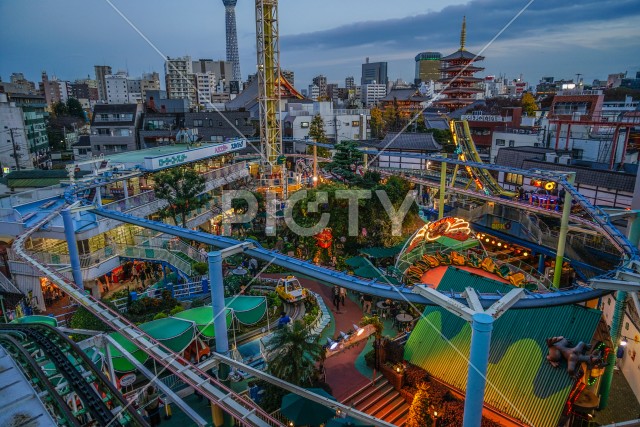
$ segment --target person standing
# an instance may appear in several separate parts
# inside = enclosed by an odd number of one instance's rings
[[[365,294],[363,298],[363,312],[366,314],[370,314],[371,312],[372,300],[372,296],[368,294]]]
[[[341,301],[343,308],[345,305],[345,301],[347,292],[346,288],[342,287],[341,286],[339,290],[340,294],[340,303]]]
[[[149,426],[154,427],[160,425],[161,421],[160,412],[160,398],[153,385],[149,385],[146,389],[142,402],[143,407],[147,413],[149,418]]]
[[[334,307],[336,308],[336,311],[339,311],[340,299],[340,289],[337,285],[335,286],[334,286],[332,290],[333,300]]]

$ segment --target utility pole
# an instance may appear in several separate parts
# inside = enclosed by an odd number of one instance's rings
[[[18,155],[16,145],[14,139],[14,130],[17,130],[17,128],[10,128],[9,130],[11,137],[11,142],[13,151],[13,155],[16,166],[16,170],[18,171],[22,170],[20,168]]]

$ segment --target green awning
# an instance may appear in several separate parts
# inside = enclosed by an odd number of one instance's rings
[[[189,321],[193,321],[202,335],[207,338],[211,338],[215,337],[215,334],[213,320],[213,310],[212,306],[208,305],[187,310],[177,313],[173,317]],[[226,318],[227,326],[230,327],[232,319],[232,311],[227,308],[226,313]]]
[[[355,275],[366,278],[372,278],[372,279],[381,277],[383,275],[381,271],[376,268],[369,265],[365,265],[356,269],[354,272]]]
[[[9,323],[16,324],[45,324],[53,327],[57,327],[57,320],[53,317],[38,315],[32,315],[30,316],[26,316],[14,319]]]
[[[108,335],[111,337],[127,351],[133,355],[138,362],[143,363],[148,359],[147,354],[132,343],[118,332],[114,332]],[[133,371],[136,369],[135,367],[128,359],[124,357],[122,353],[111,344],[109,344],[109,347],[114,370],[120,372],[125,373]]]
[[[473,248],[479,244],[478,240],[474,238],[470,238],[464,241],[461,241],[444,236],[440,236],[436,241],[440,244],[448,248],[449,249],[458,251]]]
[[[464,292],[466,287],[471,287],[479,293],[495,293],[499,292],[505,294],[514,288],[514,286],[507,284],[464,270],[449,265],[438,285],[438,290],[449,292]]]
[[[373,258],[383,258],[392,257],[400,253],[403,248],[405,243],[403,243],[390,247],[376,247],[361,249],[360,252],[369,256]]]
[[[173,318],[163,318],[139,325],[139,328],[166,346],[173,351],[178,353],[183,351],[191,342],[195,335],[195,322]]]
[[[245,325],[252,325],[257,323],[265,316],[267,305],[266,297],[262,296],[236,296],[225,298],[225,306],[233,310],[235,316],[239,322]]]
[[[364,265],[368,265],[369,263],[365,258],[358,256],[345,260],[345,264],[349,265],[348,266],[356,268]]]

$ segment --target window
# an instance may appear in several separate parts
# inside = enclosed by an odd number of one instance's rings
[[[130,136],[130,130],[128,129],[119,129],[117,133],[118,136]]]
[[[523,175],[521,175],[513,173],[507,173],[505,178],[505,182],[510,184],[519,185],[521,186],[523,183]]]
[[[208,124],[209,127],[213,127],[213,120],[211,119],[209,119]]]
[[[98,135],[109,135],[111,134],[109,129],[107,128],[98,128],[97,131]]]
[[[355,127],[359,126],[360,124],[360,122],[358,121],[352,121],[351,125]]]
[[[509,140],[509,147],[514,147],[515,143],[515,141],[513,140]]]
[[[572,149],[572,158],[577,159],[582,159],[583,157],[583,149],[574,149],[576,148]]]
[[[302,128],[308,128],[309,126],[309,122],[302,122],[300,123],[301,127]]]
[[[223,122],[221,121],[219,121],[218,124],[219,127],[222,127],[223,126]]]
[[[496,139],[496,145],[499,146],[505,146],[505,140],[503,139]]]
[[[193,126],[196,127],[202,127],[203,125],[203,120],[199,119],[194,119],[193,122]]]

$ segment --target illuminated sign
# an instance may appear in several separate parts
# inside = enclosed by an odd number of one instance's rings
[[[539,180],[531,179],[530,184],[534,187],[539,188],[543,188],[549,191],[553,190],[557,187],[555,182],[550,182]]]
[[[415,234],[408,247],[407,251],[411,251],[416,245],[424,241],[434,241],[443,236],[462,241],[466,241],[469,237],[471,230],[467,221],[460,218],[446,217],[439,220],[426,224]]]
[[[490,122],[503,122],[510,121],[509,118],[497,115],[461,115],[461,120],[471,121]]]
[[[173,154],[153,157],[144,157],[144,168],[148,170],[156,170],[196,161],[240,150],[246,147],[246,140],[242,139],[238,139],[220,144],[205,144],[204,146],[185,151],[177,152]]]

